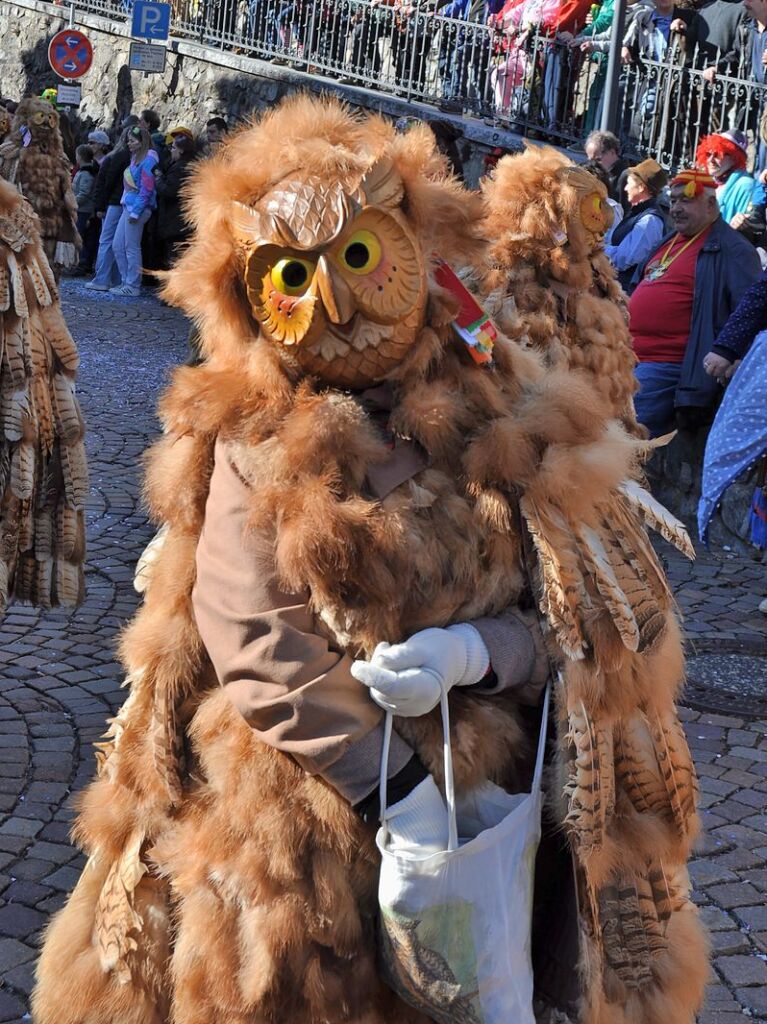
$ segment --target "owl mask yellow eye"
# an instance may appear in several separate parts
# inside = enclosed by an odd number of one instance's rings
[[[338,261],[343,268],[356,275],[364,275],[372,273],[380,265],[382,254],[382,249],[380,241],[374,233],[368,230],[362,229],[356,231],[346,242],[337,257]]]
[[[275,290],[286,296],[294,296],[301,295],[308,291],[317,266],[311,261],[294,256],[290,256],[279,260],[272,268],[270,274],[271,283]]]
[[[373,207],[366,207],[349,226],[348,233],[343,234],[329,254],[333,270],[342,280],[359,313],[379,324],[394,324],[409,314],[419,299],[424,281],[423,263],[419,249],[407,226],[394,212]]]
[[[248,296],[254,316],[262,324],[266,334],[275,340],[289,346],[299,344],[306,340],[315,322],[314,312],[317,301],[314,288],[317,266],[316,261],[294,251],[287,251],[281,246],[266,244],[257,247],[247,255],[245,269],[245,281]],[[317,320],[316,329],[321,330],[322,322]]]
[[[592,193],[583,197],[580,206],[580,214],[583,225],[590,231],[596,234],[602,234],[612,224],[613,216],[612,211],[599,193]]]

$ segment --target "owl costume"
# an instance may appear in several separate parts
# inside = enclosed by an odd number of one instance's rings
[[[377,861],[374,825],[354,810],[375,789],[383,715],[350,672],[351,660],[428,627],[470,622],[484,632],[497,684],[450,691],[455,781],[459,793],[490,779],[512,789],[526,769],[542,696],[533,665],[550,658],[562,675],[556,694],[559,741],[550,781],[550,825],[539,855],[535,948],[538,1020],[610,1024],[692,1023],[706,976],[705,944],[683,866],[697,831],[694,771],[673,704],[684,668],[672,599],[645,532],[643,518],[683,544],[680,528],[634,481],[641,445],[627,434],[584,375],[548,367],[539,354],[499,337],[491,366],[479,364],[452,329],[459,301],[435,281],[436,260],[481,266],[486,246],[477,232],[483,202],[451,179],[426,126],[398,136],[384,119],[354,114],[335,102],[295,96],[240,133],[195,172],[188,200],[195,238],[167,281],[166,294],[200,326],[205,362],[178,370],[160,408],[166,432],[149,459],[147,492],[154,517],[164,526],[141,609],[122,641],[131,692],[99,752],[99,776],[82,798],[75,835],[90,857],[78,885],[47,933],[32,1007],[36,1024],[342,1024],[428,1024],[380,981],[375,940]],[[439,714],[395,720],[394,771],[406,771],[414,757],[440,783],[442,754]],[[546,643],[515,680],[509,670],[531,633],[537,604],[546,612]]]
[[[76,230],[77,204],[72,187],[71,168],[63,148],[57,110],[46,100],[35,97],[27,97],[20,102],[13,116],[10,133],[0,145],[0,177],[14,184],[28,201],[39,218],[42,243],[49,263],[55,272],[76,262],[76,252],[81,242]]]
[[[587,373],[607,408],[632,432],[644,437],[643,429],[637,426],[633,406],[635,358],[630,339],[625,297],[603,248],[604,235],[613,220],[604,185],[554,148],[530,146],[523,154],[501,158],[492,175],[484,180],[485,215],[481,231],[490,241],[483,273],[477,286],[487,297],[487,306],[508,337],[540,350],[551,366],[567,365]]]
[[[54,278],[41,246],[38,219],[22,196],[8,183],[0,180],[0,449],[0,616],[12,596],[45,608],[77,605],[83,597],[84,509],[88,488],[83,436],[83,424],[73,385],[79,357],[63,317]]]

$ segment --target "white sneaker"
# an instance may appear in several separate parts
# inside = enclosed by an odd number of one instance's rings
[[[763,614],[767,615],[767,597],[761,601],[757,609]]]
[[[135,289],[130,286],[124,284],[122,285],[116,286],[109,289],[110,293],[117,295],[129,297],[136,297],[140,295],[140,289]]]
[[[104,284],[98,283],[94,280],[85,283],[85,288],[90,290],[101,291],[108,291],[110,287]]]

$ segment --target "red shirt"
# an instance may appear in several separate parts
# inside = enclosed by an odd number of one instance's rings
[[[683,361],[691,325],[697,257],[708,236],[710,227],[684,249],[689,239],[677,235],[671,244],[667,241],[655,252],[648,262],[644,276],[629,300],[629,326],[634,350],[639,362],[679,363]],[[661,277],[650,280],[654,265],[659,263],[662,255],[666,262],[673,259]]]
[[[543,21],[543,28],[555,32],[569,31],[574,33],[583,28],[585,24],[586,17],[592,5],[592,0],[563,0],[560,4],[556,15]]]

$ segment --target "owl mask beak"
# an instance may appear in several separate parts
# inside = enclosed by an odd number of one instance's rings
[[[327,256],[323,255],[318,262],[314,283],[321,299],[329,320],[334,324],[342,325],[348,323],[357,311],[355,300],[349,287],[340,275],[334,269]]]

